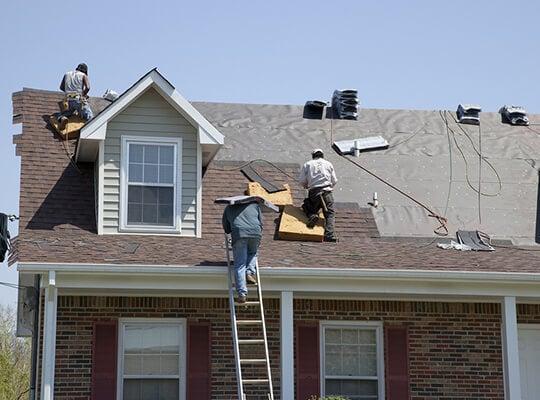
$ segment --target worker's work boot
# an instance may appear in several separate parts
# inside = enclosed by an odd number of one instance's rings
[[[236,303],[239,304],[245,304],[247,300],[247,296],[243,295],[239,295],[236,300]]]
[[[58,121],[58,128],[61,132],[62,131],[66,128],[68,122],[68,118],[64,116],[62,116]]]
[[[310,216],[306,225],[309,228],[313,228],[317,223],[319,219],[320,218],[316,215],[312,215],[311,218]]]
[[[324,239],[325,242],[334,242],[334,243],[338,242],[338,238],[335,236],[325,236]]]
[[[257,285],[257,281],[255,277],[255,276],[248,274],[247,273],[246,278],[247,284],[252,285]]]

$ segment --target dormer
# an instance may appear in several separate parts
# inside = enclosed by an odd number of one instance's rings
[[[82,128],[76,154],[77,162],[95,162],[96,212],[98,234],[156,234],[201,237],[201,216],[202,170],[213,158],[224,141],[224,136],[185,99],[174,88],[157,70],[153,69],[144,76]]]

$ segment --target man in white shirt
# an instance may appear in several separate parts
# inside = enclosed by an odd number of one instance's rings
[[[304,164],[302,168],[298,179],[304,188],[308,189],[308,196],[304,201],[302,208],[308,218],[307,226],[311,228],[317,223],[319,210],[322,208],[325,219],[325,228],[324,241],[337,242],[334,230],[335,217],[334,200],[332,191],[337,182],[337,178],[332,164],[328,161],[324,159],[324,155],[322,149],[314,149],[312,152],[312,159]]]
[[[84,121],[87,121],[93,118],[93,114],[88,102],[88,93],[90,90],[90,85],[88,75],[88,68],[86,64],[82,63],[77,66],[76,71],[70,71],[65,74],[60,85],[60,89],[66,94],[66,98],[68,105],[68,109],[64,111],[57,116],[60,124],[60,130],[64,129],[70,116],[77,112]]]

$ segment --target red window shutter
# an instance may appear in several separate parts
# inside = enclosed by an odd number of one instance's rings
[[[408,339],[408,330],[406,326],[388,326],[385,328],[386,366],[386,383],[387,391],[386,396],[387,400],[406,400],[410,399],[409,388],[408,366],[409,362],[408,351],[409,344]]]
[[[210,400],[211,396],[211,324],[208,322],[189,322],[187,332],[187,400]]]
[[[296,327],[296,400],[306,400],[313,396],[320,396],[320,357],[319,334],[319,326],[316,324],[305,324],[299,323]]]
[[[91,400],[116,400],[117,387],[116,383],[117,379],[117,321],[107,321],[105,322],[95,322],[93,329],[92,365]]]

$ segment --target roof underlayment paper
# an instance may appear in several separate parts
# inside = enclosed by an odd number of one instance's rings
[[[301,164],[311,158],[310,153],[313,148],[323,148],[326,158],[334,164],[339,181],[334,191],[336,201],[355,202],[364,208],[372,199],[374,191],[378,193],[379,207],[373,210],[381,236],[433,236],[434,222],[423,210],[402,196],[350,164],[331,150],[331,141],[351,140],[360,137],[383,135],[389,143],[389,149],[361,154],[358,162],[434,208],[439,213],[448,217],[450,231],[465,230],[481,230],[490,234],[493,239],[511,239],[517,244],[534,244],[538,204],[538,167],[540,163],[540,134],[525,128],[501,123],[500,114],[483,112],[481,116],[482,126],[482,154],[493,166],[497,174],[483,161],[481,191],[488,195],[481,198],[482,225],[478,217],[478,194],[467,184],[467,176],[474,187],[478,185],[478,157],[469,140],[453,120],[454,112],[447,113],[450,128],[455,132],[455,139],[467,160],[467,167],[450,132],[450,137],[438,111],[362,109],[358,121],[303,119],[303,106],[275,105],[257,105],[196,102],[194,106],[226,136],[225,145],[217,154],[217,160],[231,160],[246,161],[262,158],[275,162],[297,163]],[[478,148],[479,131],[477,126],[461,125]],[[531,116],[531,122],[540,122],[540,116]],[[502,186],[499,193],[498,175]]]

